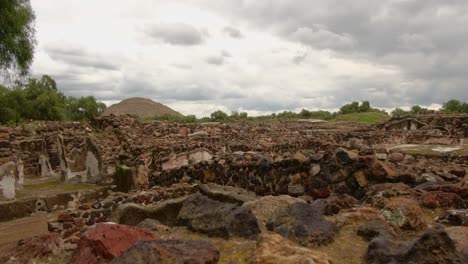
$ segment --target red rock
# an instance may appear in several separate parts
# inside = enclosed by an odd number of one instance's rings
[[[79,227],[76,227],[69,229],[65,231],[63,236],[65,237],[63,238],[67,238],[73,235],[74,234],[78,233],[80,231]]]
[[[75,219],[70,215],[65,213],[62,213],[58,215],[57,220],[60,222],[71,222]]]
[[[451,168],[449,171],[450,173],[459,177],[464,177],[466,173],[465,169],[463,168]]]
[[[422,195],[421,200],[422,205],[429,208],[445,208],[443,209],[452,208],[459,209],[463,207],[463,200],[461,197],[454,193],[450,193],[438,191],[432,191],[434,192],[429,192]]]
[[[106,223],[99,223],[89,229],[81,236],[77,251],[75,253],[72,262],[78,264],[84,263],[89,264],[102,263],[106,263],[125,252],[127,249],[138,241],[143,240],[152,240],[156,238],[154,234],[135,227],[130,226]]]
[[[82,210],[87,210],[91,209],[92,205],[89,203],[85,203],[87,204],[83,204],[79,206],[79,209]]]
[[[324,199],[330,196],[331,194],[331,192],[329,188],[327,187],[323,187],[325,188],[315,189],[311,190],[310,195],[315,199]]]
[[[462,198],[464,199],[468,199],[468,185],[461,186],[455,185],[432,185],[434,186],[429,186],[425,188],[423,188],[427,191],[439,191],[451,193],[454,193],[458,195]]]

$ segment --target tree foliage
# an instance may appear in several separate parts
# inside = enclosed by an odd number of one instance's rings
[[[441,111],[445,113],[468,113],[468,103],[466,102],[461,102],[457,100],[453,99],[452,99],[443,104]]]
[[[72,97],[65,97],[57,88],[56,82],[49,75],[45,75],[38,79],[30,79],[26,84],[15,87],[10,90],[4,87],[0,86],[0,123],[5,124],[13,124],[25,120],[64,120],[83,121],[102,114],[105,109],[105,104],[98,102],[92,96],[76,98]]]
[[[0,0],[0,71],[6,73],[10,70],[17,73],[22,76],[26,75],[32,62],[34,55],[34,50],[36,43],[34,24],[35,16],[29,0]]]

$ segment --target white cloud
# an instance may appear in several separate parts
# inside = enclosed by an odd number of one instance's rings
[[[254,114],[306,108],[313,109],[336,109],[344,103],[354,100],[370,100],[374,106],[387,108],[417,104],[428,105],[441,102],[451,97],[467,101],[465,72],[468,53],[464,11],[468,9],[466,2],[454,1],[457,9],[436,1],[385,1],[377,2],[362,0],[337,2],[328,8],[325,2],[307,0],[287,1],[237,1],[182,0],[175,2],[146,0],[130,1],[116,0],[90,0],[70,1],[32,0],[37,19],[37,35],[39,42],[33,67],[33,75],[48,74],[56,78],[59,88],[67,95],[95,95],[98,99],[110,102],[133,96],[147,97],[165,103],[186,114],[195,113],[201,117],[219,109],[224,111],[239,110]]]

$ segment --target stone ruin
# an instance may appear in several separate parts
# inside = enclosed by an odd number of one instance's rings
[[[241,121],[223,124],[211,123],[198,124],[150,123],[141,123],[128,116],[95,118],[90,124],[75,122],[33,122],[14,127],[3,127],[0,133],[1,188],[5,191],[4,199],[14,199],[14,190],[21,189],[24,178],[53,177],[63,182],[74,183],[97,183],[110,184],[118,177],[130,177],[116,182],[129,184],[119,188],[130,189],[147,188],[157,185],[168,185],[182,180],[189,181],[198,180],[215,182],[222,185],[232,185],[249,189],[263,195],[272,194],[286,194],[289,185],[302,184],[306,193],[315,193],[317,188],[323,188],[334,182],[331,178],[346,178],[356,171],[344,169],[334,156],[337,146],[359,152],[376,151],[367,149],[377,145],[392,144],[430,144],[459,145],[468,135],[468,117],[464,115],[451,115],[447,116],[429,115],[422,118],[394,118],[377,126],[361,125],[337,125],[324,122],[317,123],[294,121],[268,122],[258,123]],[[323,182],[305,183],[300,181],[319,173]]]
[[[299,251],[308,253],[317,263],[324,263],[321,254],[309,249],[331,243],[341,227],[357,219],[364,219],[370,224],[361,226],[358,232],[365,237],[374,232],[386,232],[385,239],[394,239],[399,230],[428,230],[428,220],[418,218],[420,207],[445,211],[437,217],[437,223],[465,226],[468,194],[467,183],[468,158],[466,148],[468,133],[468,115],[437,115],[393,118],[377,125],[370,125],[339,122],[270,121],[266,122],[237,121],[225,123],[205,123],[185,124],[165,122],[142,123],[129,116],[108,116],[94,119],[90,123],[68,122],[32,122],[13,127],[1,127],[0,132],[0,187],[3,199],[14,199],[16,190],[21,189],[24,179],[50,177],[66,183],[87,183],[113,185],[116,192],[103,200],[71,208],[72,212],[61,214],[57,220],[49,223],[49,229],[76,246],[81,229],[107,221],[135,225],[152,218],[167,226],[182,225],[196,232],[227,238],[239,236],[248,239],[258,239],[258,249],[265,245],[272,248],[276,246],[265,241],[275,241],[279,244],[290,245],[283,238],[268,234],[265,230],[275,232],[304,247]],[[367,263],[381,263],[382,258],[408,260],[417,248],[400,251],[392,249],[396,255],[383,257],[382,246],[391,242],[373,240],[369,245],[376,249],[367,253]],[[461,149],[461,152],[444,152],[439,155],[403,151],[399,146],[415,146],[420,145]],[[265,197],[266,207],[282,206],[282,212],[264,219],[257,211]],[[306,232],[317,234],[318,230],[328,230],[317,237],[307,239],[295,233],[287,233],[299,226]],[[209,205],[224,216],[206,214],[209,208],[198,209],[199,204]],[[435,229],[429,232],[432,237],[445,237],[446,231]],[[204,215],[203,219],[214,219],[207,228],[195,215]],[[323,218],[321,214],[335,217],[333,223]],[[144,206],[158,204],[155,209]],[[420,242],[415,236],[414,245]],[[257,257],[266,252],[256,252]]]

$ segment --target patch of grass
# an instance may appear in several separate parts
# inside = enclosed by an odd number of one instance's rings
[[[372,124],[384,121],[390,118],[388,114],[380,112],[363,112],[361,113],[355,113],[340,115],[333,119],[332,121],[346,121],[350,122],[361,123]]]
[[[101,186],[93,184],[71,184],[63,183],[55,181],[47,181],[47,182],[35,184],[28,184],[24,185],[24,187],[23,191],[32,191],[36,190],[53,189],[59,189],[65,191],[74,191],[92,189],[97,189],[101,187]]]

